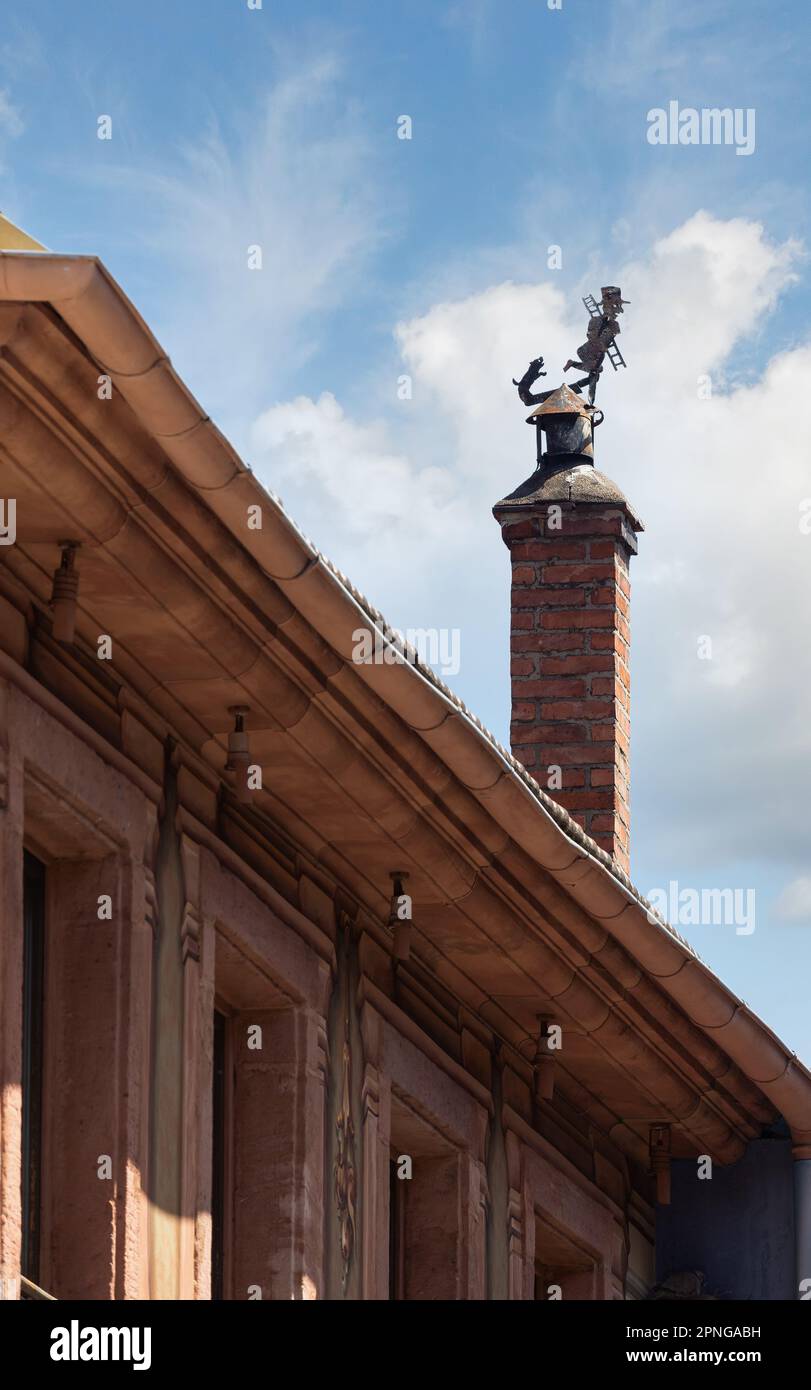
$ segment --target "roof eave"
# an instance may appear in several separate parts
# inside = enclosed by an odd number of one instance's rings
[[[594,919],[631,952],[691,1021],[703,1030],[782,1113],[791,1127],[796,1157],[811,1158],[811,1074],[778,1037],[702,963],[691,946],[655,913],[627,876],[545,792],[433,672],[410,660],[392,666],[354,665],[352,669],[377,690],[418,735],[429,735],[433,751],[522,848]],[[265,490],[194,398],[126,295],[96,258],[14,250],[0,253],[0,301],[50,304],[82,342],[182,476],[344,661],[350,663],[358,617],[385,627],[383,619],[300,531],[274,495]],[[252,499],[262,505],[266,523],[262,530],[247,532],[241,522]],[[385,692],[378,684],[385,674]]]

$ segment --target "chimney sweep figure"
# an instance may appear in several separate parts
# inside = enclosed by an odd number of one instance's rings
[[[579,394],[586,385],[589,389],[589,404],[594,405],[597,384],[603,369],[604,360],[607,355],[614,369],[627,366],[615,340],[620,332],[618,316],[623,313],[623,306],[630,301],[622,300],[619,286],[602,287],[600,305],[590,294],[582,299],[590,315],[587,333],[587,341],[578,349],[576,358],[568,360],[563,369],[567,371],[575,366],[587,374],[569,388]],[[536,393],[530,389],[539,377],[547,375],[543,370],[544,358],[539,356],[531,362],[523,377],[519,381],[513,380],[521,400],[527,406],[540,404],[552,395],[552,391]]]
[[[623,312],[623,305],[629,302],[622,299],[620,287],[608,286],[601,289],[601,301],[599,307],[592,296],[585,297],[583,302],[589,311],[590,317],[587,332],[587,341],[578,348],[576,358],[568,360],[563,368],[564,372],[574,367],[584,371],[588,374],[570,388],[577,392],[588,384],[590,405],[594,403],[597,383],[603,369],[604,358],[607,354],[614,369],[626,365],[615,341],[621,330],[617,319]]]

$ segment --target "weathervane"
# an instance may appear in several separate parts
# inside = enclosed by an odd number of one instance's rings
[[[587,341],[578,348],[576,357],[569,359],[563,368],[564,372],[576,367],[587,374],[568,388],[579,394],[584,386],[588,386],[588,397],[590,405],[594,404],[596,389],[606,355],[615,371],[626,365],[615,339],[621,331],[618,319],[627,301],[622,299],[620,287],[606,286],[601,289],[601,299],[599,304],[592,295],[587,295],[582,301],[589,314]],[[552,395],[552,391],[536,393],[530,389],[540,376],[545,376],[543,356],[532,360],[520,381],[513,380],[522,402],[527,406],[541,403]]]

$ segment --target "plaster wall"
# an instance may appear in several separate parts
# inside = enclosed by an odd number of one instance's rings
[[[232,1059],[226,1296],[295,1299],[334,1297],[326,1251],[337,1236],[335,1124],[341,1116],[342,1040],[350,1039],[350,1092],[343,1133],[352,1135],[354,1247],[344,1298],[388,1298],[389,1160],[392,1143],[414,1156],[417,1175],[407,1197],[406,1298],[418,1299],[532,1298],[534,1220],[539,1212],[559,1223],[593,1260],[586,1297],[615,1297],[616,1220],[596,1187],[541,1159],[500,1113],[501,1100],[369,983],[355,958],[341,975],[338,927],[322,904],[317,923],[291,907],[283,918],[255,873],[218,844],[175,799],[171,750],[161,786],[111,749],[109,759],[15,685],[3,683],[0,776],[0,967],[2,971],[0,1182],[2,1272],[12,1279],[19,1274],[21,951],[22,848],[26,845],[48,864],[47,1038],[43,1282],[62,1298],[206,1298],[210,1296],[212,1031],[214,1002],[229,1015]],[[328,1042],[330,1000],[338,1000],[341,1027]],[[100,894],[114,902],[110,921],[97,917]],[[249,1027],[262,1027],[262,1050],[248,1048]],[[488,1267],[503,1271],[500,1281],[487,1292]],[[97,1176],[101,1156],[110,1157],[111,1177]]]
[[[657,1209],[656,1230],[657,1280],[662,1281],[672,1273],[699,1269],[705,1276],[705,1291],[728,1299],[747,1300],[795,1299],[794,1210],[791,1140],[772,1138],[751,1141],[741,1161],[731,1166],[714,1166],[711,1179],[698,1180],[695,1161],[679,1160],[672,1162],[671,1204]]]

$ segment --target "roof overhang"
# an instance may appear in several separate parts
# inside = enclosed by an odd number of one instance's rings
[[[32,614],[46,612],[60,539],[81,541],[80,637],[92,652],[98,632],[114,634],[119,676],[151,712],[192,749],[214,784],[223,776],[231,705],[248,704],[253,754],[266,770],[260,810],[355,896],[372,918],[385,921],[390,869],[408,869],[415,906],[416,955],[469,1007],[516,1049],[534,1030],[537,1013],[547,1012],[565,1024],[561,1089],[632,1156],[644,1162],[648,1124],[672,1122],[685,1153],[704,1152],[729,1162],[780,1112],[790,1125],[797,1156],[811,1157],[811,1076],[802,1064],[653,911],[625,876],[436,677],[415,659],[386,664],[353,662],[358,627],[386,628],[383,619],[307,540],[198,405],[126,296],[95,258],[0,253],[0,493],[18,497],[18,543],[2,553],[14,592],[32,595]],[[99,375],[112,378],[113,400],[98,399]],[[247,527],[248,507],[262,507],[262,529]]]

